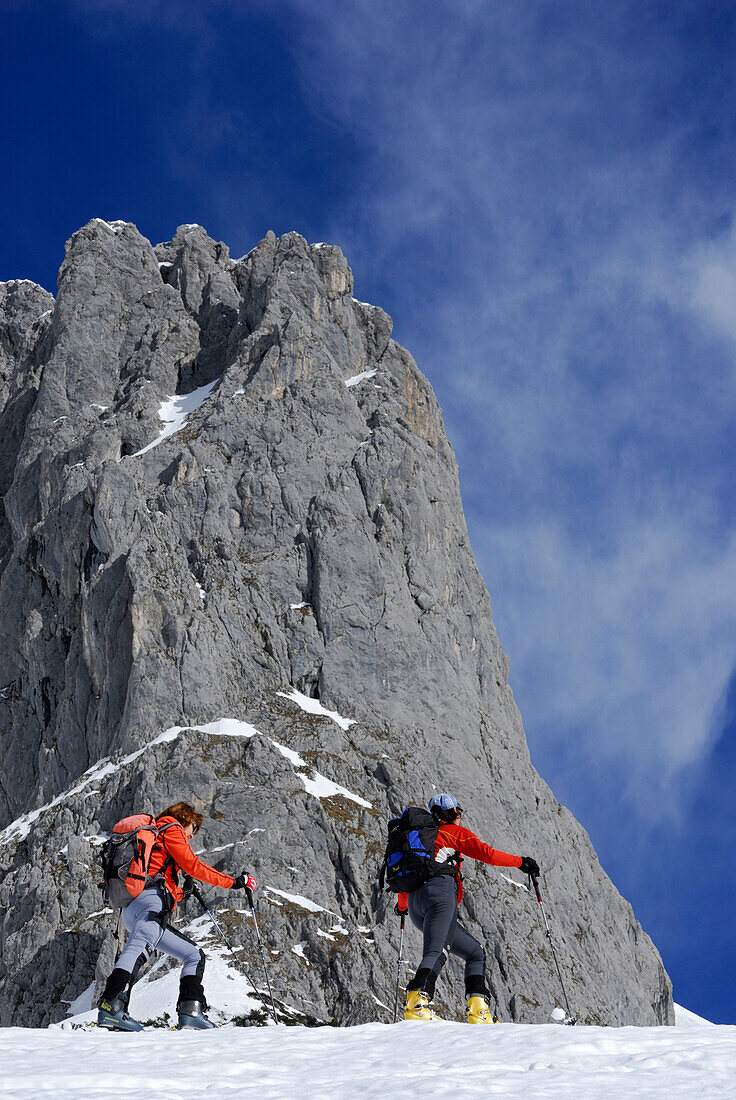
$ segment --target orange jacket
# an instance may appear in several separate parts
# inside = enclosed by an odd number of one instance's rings
[[[199,859],[193,851],[185,834],[184,826],[173,817],[164,816],[156,820],[156,826],[170,825],[156,841],[151,854],[148,873],[151,877],[163,871],[164,882],[173,900],[172,909],[181,899],[184,893],[178,883],[178,875],[180,871],[200,881],[226,888],[232,888],[234,881],[233,876],[218,871]]]
[[[463,896],[463,885],[460,873],[463,855],[491,865],[520,868],[522,858],[493,848],[483,842],[468,829],[458,824],[442,823],[439,827],[435,844],[434,859],[443,864],[452,858],[457,868],[456,879],[458,887],[458,905],[461,901]],[[408,893],[399,893],[398,898],[398,906],[400,910],[406,910],[408,903]]]

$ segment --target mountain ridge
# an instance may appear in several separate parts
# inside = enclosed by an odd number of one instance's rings
[[[311,1014],[353,1023],[375,1018],[360,989],[384,998],[395,980],[396,931],[373,882],[389,814],[442,788],[457,792],[475,832],[499,848],[538,856],[556,917],[555,932],[578,1014],[596,1023],[672,1023],[671,987],[655,949],[600,867],[586,834],[533,770],[485,589],[467,536],[454,457],[433,391],[407,351],[392,341],[389,315],[353,298],[353,273],[338,247],[270,233],[238,262],[199,226],[181,226],[171,241],[154,247],[129,223],[92,220],[68,241],[56,298],[32,284],[0,283],[0,595],[0,639],[7,657],[0,707],[2,826],[41,806],[50,806],[25,835],[2,844],[0,1022],[47,1023],[113,961],[115,933],[99,918],[75,937],[63,930],[101,906],[91,881],[95,838],[135,805],[159,808],[188,792],[208,817],[206,842],[229,847],[224,869],[247,865],[277,888],[308,896],[361,927],[377,926],[373,944],[360,933],[326,944],[303,913],[265,901],[264,934],[277,952],[276,979]],[[543,932],[527,896],[475,868],[467,893],[467,922],[487,943],[492,988],[511,1019],[542,1021],[557,993]],[[101,760],[129,758],[127,763],[51,806]],[[200,729],[224,719],[253,725],[258,737],[213,736]],[[185,396],[210,390],[167,436],[164,420]],[[283,696],[293,690],[352,721],[348,728]],[[309,793],[315,774],[369,803]],[[283,946],[295,938],[310,944],[308,964]],[[453,1000],[449,982],[441,978],[437,995]],[[167,742],[155,740],[171,726],[183,731]]]

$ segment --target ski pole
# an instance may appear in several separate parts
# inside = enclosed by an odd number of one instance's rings
[[[401,932],[396,985],[395,994],[393,1021],[396,1024],[398,1015],[398,1005],[400,982],[403,953],[405,922],[406,914],[402,912],[400,928]]]
[[[265,955],[256,916],[253,894],[251,889],[246,886],[246,894],[248,898],[262,961],[264,973],[270,998],[273,1018],[275,1023],[278,1024],[278,1020],[268,972],[266,965]]]
[[[548,939],[550,944],[564,998],[567,1011],[567,1018],[564,1022],[571,1026],[575,1025],[577,1022],[576,1018],[572,1015],[557,955],[552,938],[549,924],[539,888],[537,876],[529,875],[530,884],[532,885],[541,910]]]
[[[191,892],[197,900],[205,913],[209,918],[221,939],[234,959],[238,967],[251,985],[254,990],[257,989],[242,961],[237,956],[234,950],[219,924],[212,913],[207,906],[201,893],[197,887],[192,883],[191,888]]]

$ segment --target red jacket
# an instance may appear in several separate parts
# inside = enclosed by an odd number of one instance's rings
[[[151,877],[163,870],[164,882],[173,899],[172,909],[183,896],[183,892],[178,883],[178,875],[180,871],[200,881],[226,888],[232,888],[234,881],[233,876],[220,872],[201,861],[191,848],[183,825],[170,815],[158,818],[156,823],[159,828],[164,825],[170,825],[158,838],[151,853],[148,872]]]
[[[458,824],[442,823],[439,827],[436,840],[434,857],[437,862],[444,863],[456,856],[454,861],[457,868],[456,880],[458,885],[458,905],[463,898],[463,886],[460,874],[463,855],[491,865],[520,868],[522,857],[509,854],[491,847],[483,842],[468,829]],[[398,898],[399,909],[405,911],[408,905],[408,893],[399,893]]]

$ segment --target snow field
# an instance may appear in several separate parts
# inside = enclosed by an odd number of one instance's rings
[[[240,1097],[281,1100],[384,1100],[409,1096],[430,1098],[502,1097],[506,1100],[637,1100],[733,1097],[736,1071],[736,1028],[695,1022],[683,1027],[649,1029],[512,1025],[476,1027],[455,1023],[400,1023],[394,1026],[374,1023],[352,1028],[227,1027],[207,1032],[151,1031],[131,1036],[98,1031],[12,1028],[0,1030],[1,1097],[11,1100],[36,1100],[41,1096],[55,1100],[109,1100],[125,1095],[173,1100],[217,1100]]]

